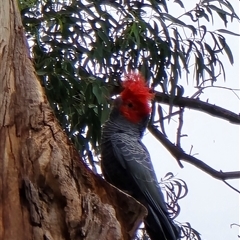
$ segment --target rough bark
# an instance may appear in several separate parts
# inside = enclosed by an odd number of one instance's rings
[[[146,213],[146,209],[132,198],[118,190],[90,171],[80,159],[77,152],[62,130],[50,108],[41,86],[36,77],[26,45],[25,37],[16,1],[12,0],[7,1],[3,0],[0,3],[0,17],[1,21],[0,32],[0,239],[9,240],[17,239],[21,240],[32,239],[41,240],[81,239],[106,240],[131,239],[142,218]]]

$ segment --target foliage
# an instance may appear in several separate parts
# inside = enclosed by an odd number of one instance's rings
[[[37,0],[20,0],[18,1],[20,10],[27,9],[25,8],[30,8],[36,6],[37,2]]]
[[[173,99],[179,84],[183,79],[183,71],[188,78],[190,65],[194,65],[194,71],[197,87],[209,77],[213,84],[224,69],[219,56],[225,51],[231,63],[233,63],[233,57],[225,39],[221,34],[230,32],[224,29],[216,31],[209,31],[203,23],[213,21],[215,12],[226,26],[228,19],[238,18],[230,2],[222,0],[213,5],[215,1],[206,0],[199,2],[195,8],[187,12],[180,17],[175,17],[169,13],[166,1],[123,1],[90,1],[68,1],[44,0],[39,2],[33,7],[25,7],[22,11],[23,21],[31,47],[31,51],[37,73],[46,91],[49,100],[56,115],[66,132],[76,145],[82,154],[87,150],[88,154],[91,146],[96,150],[99,141],[101,125],[108,116],[109,104],[109,96],[113,95],[112,89],[119,84],[121,76],[126,72],[132,69],[138,69],[152,84],[153,89],[160,86],[163,93],[169,93]],[[188,25],[181,19],[185,17],[192,22]],[[181,1],[175,1],[175,5],[185,6]],[[213,41],[210,45],[209,37]]]
[[[232,65],[234,61],[233,56],[224,36],[228,34],[239,35],[226,29],[228,22],[238,18],[230,2],[226,0],[200,0],[191,10],[186,11],[181,0],[170,1],[160,0],[124,1],[120,0],[116,1],[99,0],[91,1],[67,0],[47,0],[35,1],[19,0],[22,17],[31,49],[31,54],[37,74],[46,92],[49,101],[59,121],[66,133],[72,140],[81,154],[94,171],[97,171],[93,154],[97,155],[101,131],[101,125],[108,116],[112,96],[120,91],[121,78],[127,71],[138,70],[143,74],[154,90],[156,89],[169,97],[168,105],[171,113],[174,100],[184,94],[182,84],[188,83],[189,76],[195,79],[195,86],[201,88],[203,84],[213,85],[221,75],[225,76],[222,58],[226,56]],[[181,197],[172,191],[174,182],[169,181],[166,185],[167,192],[172,204]],[[206,23],[213,23],[218,20],[222,21],[223,29],[211,30],[206,27]],[[172,7],[185,10],[181,16],[174,16]],[[174,212],[179,212],[178,204],[173,206]],[[186,186],[180,184],[177,180],[175,186]],[[157,114],[161,115],[160,107]],[[188,222],[185,227],[189,228]],[[193,71],[189,71],[192,67]]]

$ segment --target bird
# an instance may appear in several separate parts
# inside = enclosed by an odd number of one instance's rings
[[[130,195],[144,205],[148,211],[148,213],[144,220],[146,230],[151,240],[176,240],[180,238],[179,226],[173,222],[169,215],[164,197],[160,187],[151,161],[150,155],[145,145],[143,144],[142,139],[148,123],[151,111],[150,102],[154,95],[146,85],[144,77],[140,73],[132,72],[125,76],[123,83],[123,90],[118,97],[114,99],[112,108],[108,119],[104,124],[102,128],[101,141],[100,147],[101,151],[101,168],[105,180],[126,193]]]

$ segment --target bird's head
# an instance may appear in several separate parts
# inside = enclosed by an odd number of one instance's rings
[[[148,116],[150,115],[151,109],[149,104],[151,99],[153,98],[153,93],[151,93],[149,88],[147,87],[144,79],[140,74],[136,73],[131,73],[126,76],[125,82],[124,80],[123,85],[124,90],[120,93],[120,96],[118,100],[117,98],[116,104],[117,104],[121,114],[132,123],[138,123]]]

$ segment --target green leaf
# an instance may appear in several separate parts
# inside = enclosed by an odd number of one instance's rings
[[[217,29],[216,31],[223,33],[228,34],[235,36],[240,36],[240,34],[235,33],[225,29]]]
[[[228,57],[231,64],[235,63],[234,62],[234,60],[231,50],[226,42],[225,38],[219,36],[219,41],[221,44]]]
[[[214,63],[216,59],[214,51],[212,49],[209,44],[205,43],[204,44],[205,48],[210,55],[211,57],[211,59]]]
[[[100,87],[98,83],[93,83],[93,86],[92,91],[96,98],[97,98],[98,104],[101,104],[102,102],[102,92]]]
[[[227,23],[228,23],[227,19],[227,15],[223,13],[219,12],[217,12],[220,17],[223,21],[225,25],[225,27],[227,27]]]
[[[183,5],[182,1],[178,0],[174,0],[174,2],[178,4],[183,8],[184,8],[184,3]]]
[[[234,9],[229,1],[225,0],[203,0],[202,3],[203,4],[207,3],[209,4],[210,2],[214,2],[214,1],[221,4],[222,5],[223,5],[230,10],[231,13],[230,14],[232,18],[236,18],[239,19],[239,18],[235,12]],[[220,9],[221,11],[221,9],[216,7],[215,10],[216,11],[217,11]],[[212,5],[210,6],[214,6],[216,5]],[[218,10],[216,10],[217,8]],[[226,11],[225,13],[227,13]]]
[[[98,32],[98,36],[105,42],[108,47],[109,45],[109,39],[107,35],[103,32],[100,30]]]
[[[206,8],[207,11],[210,15],[212,19],[212,23],[214,23],[214,19],[213,16],[212,11],[207,5]]]
[[[232,15],[228,12],[222,9],[217,7],[214,5],[208,5],[208,7],[217,12],[222,14],[231,16]]]
[[[129,34],[133,33],[133,35],[136,41],[137,47],[140,48],[140,41],[139,32],[139,28],[137,27],[137,23],[134,22],[131,28],[131,33]]]
[[[103,104],[102,110],[101,113],[101,124],[102,124],[108,119],[110,111],[110,109],[107,104]]]

